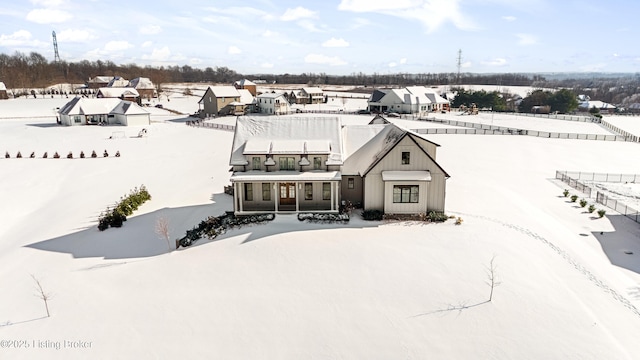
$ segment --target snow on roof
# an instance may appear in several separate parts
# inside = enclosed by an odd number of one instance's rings
[[[115,76],[107,85],[109,87],[126,87],[129,83],[129,81],[119,76]]]
[[[0,90],[5,90],[6,92],[6,87],[4,83],[2,82],[0,82]]]
[[[247,161],[245,155],[255,151],[255,153],[290,153],[294,154],[317,153],[329,153],[327,164],[334,164],[341,165],[343,160],[341,124],[339,118],[296,118],[262,117],[256,118],[246,117],[237,118],[230,160],[230,165],[245,165]]]
[[[143,77],[139,77],[129,81],[129,87],[132,87],[136,89],[154,89],[155,87],[151,80],[149,78]]]
[[[110,113],[116,114],[135,115],[145,114],[149,114],[149,112],[137,104],[133,102],[127,101],[121,101]]]
[[[598,109],[614,109],[617,107],[613,105],[602,101],[593,100],[591,101],[586,101],[581,103],[579,107],[583,108],[587,108],[591,109],[591,108],[595,107]]]
[[[269,92],[267,93],[263,93],[258,95],[258,98],[262,98],[273,99],[281,97],[284,97],[284,94],[279,92],[271,93],[273,92]]]
[[[322,94],[323,92],[323,90],[321,88],[317,87],[303,87],[303,91],[308,94]]]
[[[115,98],[86,98],[76,97],[60,108],[58,113],[62,115],[92,115],[109,114],[122,100]]]
[[[240,102],[247,105],[251,104],[255,102],[255,100],[253,96],[249,90],[245,89],[238,89],[238,91],[240,94]]]
[[[96,96],[100,97],[100,95],[105,98],[118,98],[122,96],[131,97],[138,97],[140,96],[138,92],[135,88],[115,87],[100,87]]]
[[[241,86],[248,86],[253,85],[253,86],[257,85],[253,82],[247,79],[241,79],[243,80],[236,81],[234,84]]]
[[[382,180],[385,181],[431,181],[431,176],[429,171],[382,171]]]
[[[209,88],[216,97],[240,97],[241,95],[240,93],[235,87],[231,86],[210,86]]]
[[[93,78],[90,78],[88,82],[91,83],[108,83],[115,77],[111,76],[97,76]]]

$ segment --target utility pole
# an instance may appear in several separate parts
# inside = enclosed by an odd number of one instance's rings
[[[54,61],[55,63],[59,63],[61,62],[58,50],[58,47],[56,35],[55,31],[53,31],[52,34],[54,50]]]

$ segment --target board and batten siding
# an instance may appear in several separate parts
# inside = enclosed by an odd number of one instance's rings
[[[405,136],[366,176],[364,180],[364,187],[365,191],[364,202],[365,209],[375,209],[390,212],[390,209],[385,209],[385,185],[382,179],[382,171],[409,171],[426,170],[430,172],[431,179],[426,188],[426,207],[419,210],[416,212],[426,212],[433,211],[444,212],[446,185],[446,179],[445,174],[433,160],[429,158],[410,136]],[[402,152],[410,151],[410,164],[406,165],[402,165]],[[422,203],[422,187],[421,185],[419,204]],[[431,150],[435,152],[435,145],[429,145],[434,148],[428,148],[427,151]],[[409,184],[409,182],[392,182],[395,184]],[[392,205],[392,194],[389,194],[391,201]],[[404,205],[416,205],[414,204],[401,204]],[[422,142],[419,138],[415,140]]]

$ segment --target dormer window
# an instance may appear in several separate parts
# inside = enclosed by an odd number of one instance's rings
[[[322,158],[320,157],[315,157],[314,156],[313,161],[314,170],[320,170],[322,167]]]
[[[259,157],[252,157],[252,169],[255,170],[261,170],[261,158]]]

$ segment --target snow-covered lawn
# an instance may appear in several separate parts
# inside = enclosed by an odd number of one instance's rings
[[[9,151],[13,158],[0,160],[0,359],[222,358],[301,359],[489,358],[494,359],[635,359],[640,350],[640,225],[608,210],[605,218],[597,219],[562,196],[564,185],[553,179],[557,169],[618,173],[640,173],[640,164],[628,155],[638,153],[638,143],[549,139],[520,136],[437,135],[428,137],[440,145],[437,160],[451,176],[447,183],[447,213],[463,218],[463,223],[366,222],[355,215],[348,224],[319,224],[300,222],[292,215],[278,215],[272,223],[234,229],[212,241],[203,239],[190,248],[167,253],[166,243],[153,232],[160,216],[169,218],[173,240],[205,218],[232,209],[231,198],[222,191],[229,182],[228,161],[233,133],[189,127],[154,113],[147,137],[135,138],[140,127],[58,127],[48,118],[0,120],[0,152]],[[96,227],[99,212],[142,183],[153,196],[120,228],[99,232]],[[51,99],[0,101],[0,118],[21,117],[26,113],[47,116],[54,103]],[[122,156],[92,159],[40,159],[41,152],[93,151],[121,152]],[[49,305],[52,316],[46,319],[44,305],[35,295],[32,273],[52,296]],[[490,301],[486,267],[493,257],[499,284]],[[343,123],[368,123],[372,116],[343,116]],[[15,159],[16,151],[37,153],[37,159]],[[189,108],[188,102],[172,98],[166,105]],[[65,348],[65,341],[83,341],[84,348]],[[125,138],[108,139],[116,131],[124,132]]]

